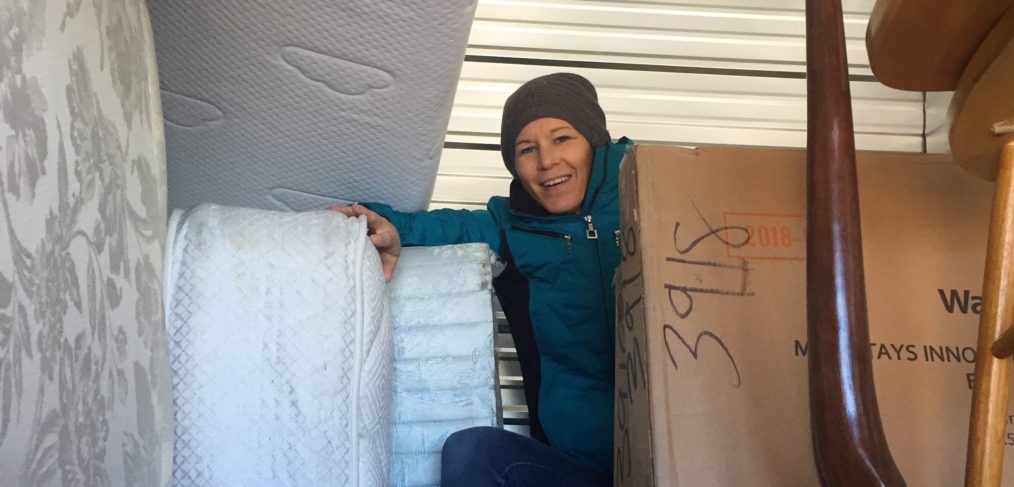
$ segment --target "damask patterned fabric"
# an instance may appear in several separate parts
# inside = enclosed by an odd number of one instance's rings
[[[169,486],[172,458],[172,411],[162,300],[162,255],[165,232],[165,169],[162,127],[151,29],[143,0],[0,0],[0,315],[0,486]]]
[[[365,217],[352,218],[330,211],[295,213],[201,205],[185,216],[175,238],[170,266],[168,324],[176,422],[174,483],[178,487],[331,486],[386,487],[389,463],[392,348],[391,318],[379,256],[367,236]]]

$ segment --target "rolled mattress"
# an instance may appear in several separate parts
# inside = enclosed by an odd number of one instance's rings
[[[470,427],[499,425],[500,411],[494,343],[495,327],[493,319],[491,253],[486,244],[467,244],[441,247],[417,247],[403,249],[394,278],[388,287],[394,333],[394,351],[391,485],[398,487],[436,486],[440,484],[441,449],[449,434]]]
[[[388,484],[390,437],[391,371],[393,347],[389,307],[377,253],[366,236],[365,218],[349,218],[334,212],[291,213],[202,205],[184,216],[177,231],[170,260],[167,321],[176,415],[174,484],[178,486],[384,486]]]

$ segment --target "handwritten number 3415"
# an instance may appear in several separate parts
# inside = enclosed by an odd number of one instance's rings
[[[749,269],[745,262],[740,267],[714,262],[691,260],[685,257],[704,241],[712,237],[716,239],[723,245],[733,248],[740,248],[748,243],[750,236],[747,228],[731,226],[713,228],[698,209],[698,215],[709,231],[694,239],[685,247],[680,246],[677,239],[681,224],[676,222],[673,233],[674,248],[681,257],[670,257],[665,260],[683,264],[735,270],[743,273],[744,281]],[[663,336],[669,358],[674,369],[678,369],[677,353],[681,347],[687,351],[693,360],[699,360],[701,341],[708,340],[718,345],[725,354],[735,373],[734,387],[739,387],[742,382],[741,374],[733,354],[722,338],[713,331],[706,329],[699,331],[691,344],[673,324],[665,323],[663,330]],[[671,308],[682,321],[693,313],[693,293],[733,296],[749,296],[753,294],[744,287],[736,290],[711,289],[705,288],[693,288],[666,283]],[[681,293],[687,301],[687,306],[681,311],[673,298],[673,292]],[[733,240],[730,235],[742,236],[742,239]]]

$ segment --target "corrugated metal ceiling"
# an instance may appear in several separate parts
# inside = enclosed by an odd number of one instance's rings
[[[509,177],[501,162],[497,146],[501,110],[505,98],[524,81],[550,72],[571,71],[587,77],[597,86],[613,137],[625,135],[638,141],[686,145],[723,144],[803,147],[805,143],[805,21],[802,0],[706,0],[621,2],[588,0],[531,1],[527,0],[480,0],[457,92],[431,207],[482,207],[490,195],[506,193]],[[863,36],[873,0],[845,0],[844,7],[857,145],[861,149],[924,151],[924,94],[892,90],[875,81],[868,66]]]

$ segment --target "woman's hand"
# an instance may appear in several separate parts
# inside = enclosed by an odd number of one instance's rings
[[[401,249],[400,237],[394,225],[377,213],[357,203],[349,206],[330,206],[329,210],[336,211],[350,217],[355,217],[365,215],[367,219],[368,236],[378,251],[380,256],[385,279],[388,283],[392,278],[395,267],[400,255]]]

